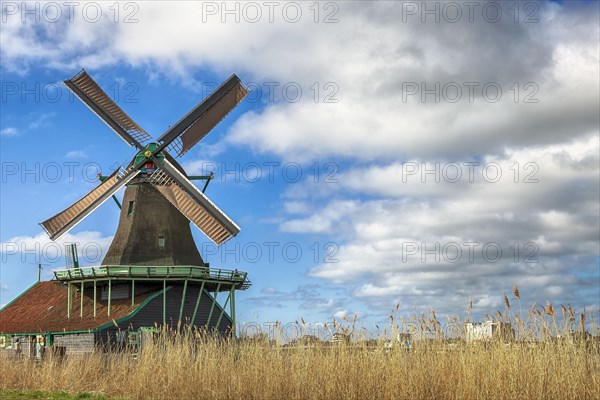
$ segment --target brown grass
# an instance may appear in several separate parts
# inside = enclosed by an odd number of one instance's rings
[[[548,304],[544,307],[533,307],[529,315],[536,320],[522,321],[509,310],[500,315],[517,326],[517,340],[467,343],[463,340],[448,341],[440,329],[434,312],[426,319],[424,315],[407,318],[422,327],[428,339],[414,341],[410,351],[399,345],[387,348],[382,340],[373,346],[354,340],[348,345],[327,346],[318,344],[307,348],[290,348],[273,345],[261,340],[225,341],[198,335],[164,335],[146,346],[135,360],[129,353],[94,354],[90,356],[67,357],[63,361],[48,359],[41,363],[0,359],[0,390],[33,390],[102,393],[110,396],[140,399],[435,399],[600,399],[600,346],[597,340],[581,334],[573,340],[558,340],[556,334],[576,323],[574,312],[566,312],[563,325],[557,323],[555,313],[550,314]],[[339,329],[351,332],[357,323],[356,319],[337,322]],[[390,316],[391,322],[400,320],[398,308]],[[535,326],[537,338],[522,332]],[[400,329],[400,325],[391,325],[392,330]]]

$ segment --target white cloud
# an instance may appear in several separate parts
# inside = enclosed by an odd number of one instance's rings
[[[338,24],[312,23],[311,3],[301,3],[306,17],[294,25],[277,16],[275,23],[222,23],[219,14],[204,22],[201,2],[141,2],[135,16],[139,23],[113,23],[110,3],[102,4],[104,19],[94,24],[77,17],[73,23],[40,24],[22,23],[19,15],[2,24],[2,67],[25,75],[32,64],[63,70],[93,69],[122,64],[146,69],[150,79],[165,75],[193,88],[199,85],[193,75],[201,68],[224,77],[235,71],[247,82],[259,82],[265,107],[242,115],[231,127],[222,143],[202,149],[205,156],[214,157],[228,144],[298,162],[330,161],[351,166],[336,176],[340,183],[325,185],[296,184],[286,195],[283,210],[290,217],[279,225],[286,232],[329,235],[339,242],[338,263],[323,264],[310,272],[317,278],[351,285],[354,296],[375,305],[380,300],[420,298],[419,303],[457,305],[473,294],[475,307],[495,307],[502,301],[493,296],[517,283],[529,286],[532,297],[558,296],[578,302],[589,293],[590,257],[597,257],[598,195],[598,110],[600,106],[597,4],[537,2],[539,23],[514,23],[512,10],[506,9],[500,22],[421,23],[419,14],[408,22],[403,22],[403,2],[339,2]],[[534,265],[511,263],[507,256],[494,265],[481,259],[449,265],[410,260],[402,263],[402,243],[469,241],[509,243],[539,243],[540,262]],[[477,166],[474,182],[422,182],[419,176],[401,177],[407,161],[429,168],[453,161],[499,165],[504,174],[498,183],[487,182]],[[456,82],[463,92],[463,99],[456,103],[403,95],[411,81],[432,86]],[[297,82],[304,91],[299,102],[284,101],[280,89],[287,82]],[[498,83],[503,95],[497,103],[484,100],[481,88],[485,83]],[[189,174],[206,173],[207,161],[194,161],[184,165]],[[280,82],[273,103],[261,82]],[[480,84],[471,103],[464,82]],[[30,130],[44,125],[44,118],[29,123]],[[584,292],[569,294],[562,288],[576,286]],[[538,183],[523,182],[532,170]],[[328,304],[329,299],[319,297],[314,304]],[[328,94],[339,102],[323,102]],[[279,298],[258,300],[278,304]],[[524,103],[527,95],[538,103]],[[515,162],[520,176],[515,184]],[[24,242],[41,240],[39,235]]]
[[[390,1],[338,3],[337,24],[314,23],[314,13],[308,3],[302,4],[304,17],[297,23],[289,23],[277,12],[272,24],[265,16],[257,23],[250,23],[243,16],[238,24],[232,16],[223,24],[221,12],[211,17],[201,3],[184,2],[143,2],[135,14],[136,23],[115,23],[109,4],[103,4],[103,19],[93,24],[78,15],[72,23],[43,24],[21,23],[20,18],[11,16],[3,26],[3,66],[23,71],[32,63],[43,63],[51,68],[76,69],[82,66],[93,69],[120,63],[143,67],[154,73],[167,73],[183,79],[188,87],[196,84],[192,74],[198,67],[211,69],[224,76],[234,71],[250,82],[279,81],[276,98],[282,99],[281,89],[287,82],[297,82],[303,90],[302,101],[270,103],[264,110],[244,115],[229,132],[226,143],[252,147],[257,151],[276,154],[285,159],[310,160],[341,156],[364,160],[473,155],[502,152],[507,145],[522,146],[544,143],[555,143],[589,131],[597,126],[599,58],[597,53],[598,9],[593,5],[539,3],[536,24],[515,23],[507,3],[501,22],[491,24],[478,16],[473,23],[463,20],[458,23],[421,23],[419,16],[403,22],[403,3]],[[468,94],[463,82],[479,82],[478,93],[487,82],[497,82],[504,93],[498,103],[485,102],[479,92],[473,103],[466,101],[433,103],[431,97],[423,104],[415,95],[405,102],[402,98],[402,87],[408,82],[425,82],[429,85],[458,82]],[[324,103],[325,97],[335,91],[336,103]],[[536,104],[523,103],[527,95],[540,101]],[[518,104],[514,102],[516,81],[519,89]],[[320,91],[316,96],[315,81]]]
[[[0,130],[0,137],[5,137],[5,138],[18,136],[25,132],[49,126],[50,124],[49,120],[57,114],[53,113],[47,113],[35,114],[29,113],[25,119],[29,121],[24,129],[19,129],[15,127],[10,126]]]
[[[207,175],[214,171],[218,169],[219,163],[213,161],[202,159],[195,159],[197,160],[190,161],[183,164],[183,168],[188,175]]]
[[[101,262],[113,238],[112,236],[106,237],[99,232],[95,231],[83,231],[73,234],[69,232],[56,241],[50,240],[46,233],[42,232],[34,236],[17,236],[0,243],[0,254],[2,252],[3,262],[8,262],[15,259],[17,263],[30,262],[39,262],[46,264],[57,265],[57,263],[64,263],[65,249],[65,245],[73,243],[77,243],[78,256],[80,264],[85,265],[99,265]],[[64,265],[58,265],[59,268]]]
[[[326,207],[325,209],[306,218],[295,219],[283,222],[280,226],[281,230],[285,232],[324,233],[334,231],[339,231],[338,224],[344,216],[356,209],[355,203],[351,201],[342,201],[338,202],[334,202]]]
[[[555,145],[531,147],[525,150],[508,150],[504,155],[483,157],[481,164],[496,163],[505,174],[499,182],[491,183],[482,178],[481,169],[474,169],[474,182],[448,183],[429,175],[423,183],[419,175],[409,177],[408,182],[403,182],[399,164],[353,169],[339,176],[339,184],[326,187],[333,197],[359,198],[355,200],[332,200],[312,214],[302,217],[295,216],[280,225],[280,229],[300,233],[328,232],[340,245],[335,257],[338,262],[325,262],[311,271],[312,276],[333,282],[354,286],[354,296],[366,301],[419,298],[419,304],[440,304],[440,297],[449,309],[463,303],[470,294],[476,302],[488,295],[500,295],[517,283],[527,291],[533,301],[559,298],[576,302],[577,296],[567,292],[598,273],[594,260],[598,253],[599,155],[599,135],[591,136]],[[529,162],[537,166],[536,183],[524,183],[525,165]],[[485,245],[499,247],[504,254],[496,261],[482,253]],[[313,182],[308,180],[303,191],[312,193]],[[454,243],[459,244],[461,258],[455,259]],[[521,172],[516,182],[514,173],[516,164]],[[469,242],[476,242],[471,260]],[[376,199],[360,199],[364,194],[375,195]]]
[[[310,204],[306,202],[298,201],[289,201],[284,203],[284,211],[290,214],[305,214],[310,213],[311,209]]]
[[[41,113],[35,116],[28,124],[27,129],[30,130],[35,130],[44,127],[48,127],[50,124],[49,120],[55,116],[57,114],[52,112],[53,113]]]
[[[7,127],[0,130],[0,136],[5,137],[13,137],[18,135],[18,133],[19,133],[17,129],[13,127]]]
[[[400,24],[392,17],[397,8],[383,6],[378,3],[366,12],[357,13],[356,19],[373,18],[357,38],[349,32],[356,26],[340,23],[336,38],[348,35],[350,40],[330,43],[330,55],[322,59],[336,66],[335,81],[340,88],[336,104],[313,103],[311,96],[305,96],[300,103],[276,103],[257,113],[248,113],[238,120],[227,138],[233,144],[250,145],[257,151],[273,153],[289,160],[302,161],[347,157],[364,161],[409,159],[413,157],[464,157],[472,155],[501,153],[508,146],[522,147],[534,144],[558,143],[577,135],[587,134],[597,129],[597,110],[600,106],[599,98],[597,42],[580,34],[580,30],[567,31],[566,27],[576,23],[597,32],[597,9],[591,11],[590,18],[564,11],[533,25],[493,24],[453,25],[451,33],[448,24]],[[455,104],[443,100],[438,103],[429,95],[424,103],[418,95],[403,99],[402,90],[406,82],[426,83],[428,88],[457,81],[463,92],[463,100]],[[497,83],[504,90],[500,101],[493,103],[484,99],[481,92],[469,103],[465,82],[478,82],[480,92],[486,83]],[[540,32],[557,37],[554,43],[540,37]],[[538,103],[523,103],[528,94]],[[518,82],[519,94],[510,86]],[[390,12],[389,19],[384,19],[384,12]]]
[[[69,159],[78,158],[87,158],[87,152],[84,150],[71,150],[67,152],[64,157]]]
[[[280,293],[279,290],[273,287],[265,287],[261,289],[261,293],[269,295],[278,294]]]

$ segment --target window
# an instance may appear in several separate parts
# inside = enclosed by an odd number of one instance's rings
[[[158,244],[159,248],[163,249],[165,246],[165,240],[164,236],[159,236],[158,240]]]
[[[127,215],[130,216],[133,214],[134,205],[134,201],[130,201],[129,204],[128,208],[128,212]]]

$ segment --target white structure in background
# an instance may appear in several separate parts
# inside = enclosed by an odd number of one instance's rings
[[[466,323],[465,326],[466,338],[467,342],[490,340],[494,338],[510,339],[514,339],[514,331],[512,328],[510,323],[501,322],[488,320],[482,323]]]
[[[341,345],[342,344],[346,344],[346,345],[350,344],[350,335],[343,333],[339,332],[335,332],[331,337],[330,342],[333,344]]]

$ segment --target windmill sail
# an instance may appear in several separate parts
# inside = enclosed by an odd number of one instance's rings
[[[197,188],[187,178],[184,173],[177,168],[173,158],[167,153],[167,149],[176,151],[179,157],[188,151],[242,101],[249,91],[239,78],[234,74],[158,139],[161,144],[152,143],[146,146],[140,144],[151,139],[151,136],[129,117],[100,87],[86,72],[83,70],[72,78],[65,81],[66,86],[127,143],[138,148],[139,152],[127,171],[116,171],[88,194],[63,211],[40,224],[53,241],[65,234],[116,192],[139,174],[145,176],[139,183],[147,183],[148,174],[152,173],[149,180],[167,200],[212,240],[219,245],[239,233],[240,228]]]
[[[129,145],[140,147],[139,143],[143,143],[151,139],[151,136],[128,116],[101,88],[87,73],[83,70],[69,80],[64,81],[65,85],[85,104],[95,113]]]
[[[98,186],[82,198],[66,209],[40,224],[48,234],[52,240],[56,240],[67,232],[86,217],[109,198],[118,190],[136,176],[141,171],[134,169],[130,170],[124,173],[118,169]]]
[[[173,205],[195,225],[205,233],[215,244],[220,245],[232,237],[236,236],[240,230],[238,226],[194,185],[173,165],[169,161],[165,159],[163,165],[161,165],[161,170],[157,170],[151,179],[155,186],[165,197]]]
[[[166,145],[168,150],[181,156],[189,150],[209,132],[239,104],[249,92],[246,87],[234,73],[229,79],[222,84],[210,95],[160,137],[158,141],[162,142]]]

